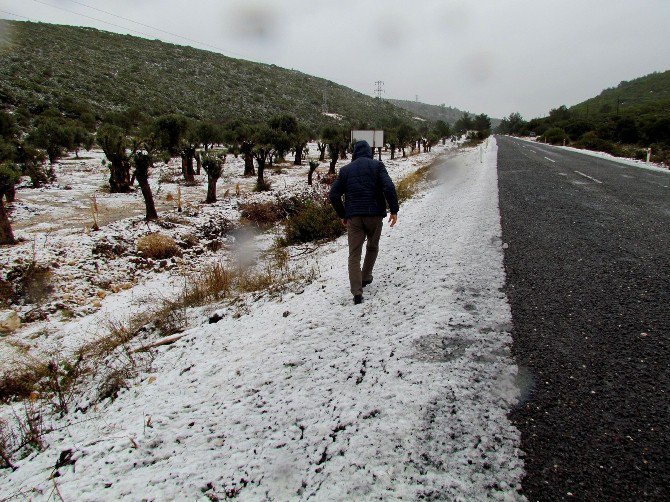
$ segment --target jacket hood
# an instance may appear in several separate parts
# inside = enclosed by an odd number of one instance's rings
[[[367,141],[363,140],[356,142],[354,146],[353,160],[362,157],[372,158],[372,150],[370,146]]]

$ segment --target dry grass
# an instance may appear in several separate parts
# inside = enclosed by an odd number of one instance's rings
[[[420,168],[405,177],[396,184],[396,189],[399,202],[401,203],[411,198],[418,193],[421,184],[426,181],[432,179],[435,162],[434,162],[426,166]]]
[[[141,236],[137,242],[137,250],[139,254],[146,258],[159,259],[165,259],[177,256],[182,256],[182,251],[173,238],[169,236],[157,232]]]
[[[244,220],[248,221],[260,226],[272,225],[282,220],[286,216],[278,203],[273,201],[267,201],[269,202],[248,203],[239,205],[241,216]]]

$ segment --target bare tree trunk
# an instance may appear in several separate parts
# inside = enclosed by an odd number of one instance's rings
[[[253,161],[253,155],[249,152],[245,152],[244,155],[245,167],[244,172],[244,176],[251,176],[255,175],[255,173]]]
[[[197,176],[201,174],[202,163],[202,159],[200,153],[196,151],[195,158],[197,166],[196,172]],[[205,152],[207,152],[207,147],[205,144]]]
[[[16,243],[6,210],[4,206],[3,196],[0,196],[0,244],[14,244]]]
[[[136,161],[136,168],[132,178],[136,178],[140,187],[146,207],[146,221],[158,220],[158,215],[156,210],[152,192],[148,179],[149,171],[153,164],[151,157],[147,155],[138,155],[135,157]]]
[[[395,154],[396,146],[394,145],[390,145],[391,155],[391,160],[394,160],[395,158]]]
[[[110,159],[110,176],[109,180],[110,186],[110,191],[113,193],[126,193],[131,190],[130,177],[130,164],[127,159],[114,155],[112,159]]]
[[[152,192],[148,180],[143,180],[137,179],[145,202],[146,212],[146,220],[148,221],[157,220],[158,218],[157,210],[156,210]]]
[[[296,147],[294,165],[301,165],[302,163],[303,148],[303,146]]]
[[[185,181],[189,183],[195,182],[195,172],[193,166],[194,151],[193,153],[190,148],[182,153],[182,169],[184,176]]]
[[[310,185],[310,187],[313,183],[313,174],[316,169],[316,167],[312,168],[311,166],[308,173],[308,185]]]
[[[328,174],[336,174],[335,167],[339,156],[339,152],[334,152],[332,156],[330,161]]]
[[[5,194],[6,199],[8,203],[10,203],[15,202],[16,198],[16,190],[14,186],[13,186],[9,188]]]
[[[216,185],[219,178],[209,175],[208,176],[208,182],[207,195],[205,203],[213,203],[217,202],[216,193]]]
[[[260,158],[258,157],[256,158],[258,166],[257,171],[257,185],[260,190],[265,184],[264,180],[265,158]]]
[[[321,162],[325,161],[325,154],[327,146],[326,144],[318,143],[317,144],[318,150],[320,151],[320,155],[319,160]]]

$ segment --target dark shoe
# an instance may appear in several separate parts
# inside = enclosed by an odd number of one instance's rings
[[[363,301],[363,296],[361,295],[355,295],[353,298],[355,306],[356,305],[361,304]]]
[[[365,287],[373,282],[373,279],[368,279],[370,280],[363,280],[362,283],[362,287]]]

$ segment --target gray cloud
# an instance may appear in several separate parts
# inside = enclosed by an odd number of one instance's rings
[[[226,0],[79,0],[43,0],[54,8],[29,0],[0,0],[0,9],[45,22],[93,26],[111,31],[136,33],[176,43],[193,45],[234,56],[278,65],[321,76],[371,95],[374,81],[384,80],[387,96],[413,100],[416,93],[422,101],[453,106],[500,117],[519,110],[526,118],[546,114],[551,107],[576,103],[620,82],[670,67],[670,33],[666,26],[670,18],[670,3],[666,0],[506,0],[412,0],[330,0]],[[104,10],[154,27],[141,26],[94,9]],[[83,13],[87,18],[61,10]]]

